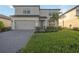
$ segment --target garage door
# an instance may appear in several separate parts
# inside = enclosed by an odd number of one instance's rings
[[[33,20],[19,20],[15,21],[15,29],[24,30],[29,29],[27,30],[31,29],[35,29],[35,21]]]

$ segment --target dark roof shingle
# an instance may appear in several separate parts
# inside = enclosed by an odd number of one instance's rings
[[[7,20],[11,20],[11,18],[7,16],[0,14],[0,18],[7,19]]]

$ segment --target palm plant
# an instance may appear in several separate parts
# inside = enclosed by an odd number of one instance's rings
[[[49,20],[49,25],[50,27],[51,23],[53,23],[55,27],[55,23],[56,21],[58,25],[59,13],[58,12],[54,12],[53,14],[52,12],[52,15]]]
[[[49,28],[52,28],[52,31],[58,31],[58,25],[59,13],[58,12],[54,12],[53,14],[52,12],[52,15],[49,20]]]

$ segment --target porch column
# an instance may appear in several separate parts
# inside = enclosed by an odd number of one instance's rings
[[[16,29],[15,28],[15,22],[16,21],[12,20],[12,30]]]
[[[37,27],[39,27],[39,20],[37,21],[35,21],[36,28]]]
[[[46,20],[45,20],[45,27],[46,29],[48,25],[48,21]]]

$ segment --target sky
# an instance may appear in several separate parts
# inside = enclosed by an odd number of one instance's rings
[[[40,8],[45,9],[58,9],[56,8],[61,9],[62,14],[63,13],[70,9],[74,7],[76,5],[40,5]],[[7,16],[14,15],[14,11],[15,11],[13,7],[10,5],[0,5],[0,14],[6,15]]]

